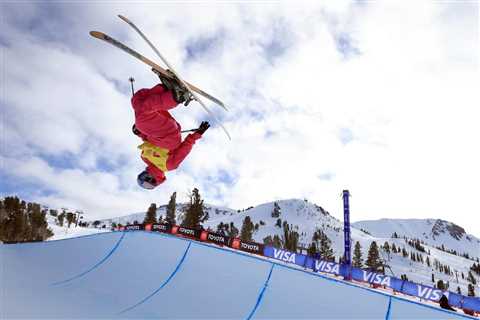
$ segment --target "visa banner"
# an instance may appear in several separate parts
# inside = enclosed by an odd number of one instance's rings
[[[391,287],[392,281],[392,277],[383,274],[357,268],[352,268],[352,270],[351,275],[353,279],[358,281],[365,282],[378,285],[383,286]]]
[[[294,253],[289,251],[269,246],[265,246],[264,251],[264,256],[276,259],[281,261],[298,265],[304,267],[305,265],[306,256],[301,254]]]
[[[269,246],[265,246],[264,251],[264,256],[310,269],[316,272],[320,272],[332,274],[345,277],[350,274],[353,280],[383,286],[408,295],[417,297],[437,303],[443,294],[449,299],[449,304],[455,307],[468,309],[480,312],[480,299],[475,297],[468,297],[447,291],[443,291],[432,287],[403,280],[369,270],[351,267],[346,265],[328,261],[314,259],[308,256]]]

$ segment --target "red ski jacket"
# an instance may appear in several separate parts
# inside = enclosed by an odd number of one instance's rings
[[[165,172],[176,169],[189,153],[194,145],[195,141],[201,138],[201,134],[195,132],[187,136],[183,142],[181,140],[181,126],[170,114],[168,110],[177,106],[177,102],[173,98],[173,94],[160,84],[150,89],[142,89],[136,92],[131,101],[135,114],[135,126],[141,132],[141,136],[144,141],[139,147],[142,151],[142,160],[148,165],[147,171],[154,176],[158,184],[166,181]]]

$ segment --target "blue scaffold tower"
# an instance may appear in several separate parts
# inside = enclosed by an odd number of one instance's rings
[[[343,263],[346,269],[345,280],[351,280],[351,267],[352,269],[351,260],[351,245],[350,222],[350,211],[349,200],[350,194],[348,190],[343,190],[343,196],[344,218],[344,259]]]

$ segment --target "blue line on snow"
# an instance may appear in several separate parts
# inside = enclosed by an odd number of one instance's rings
[[[170,276],[168,277],[160,287],[148,296],[136,304],[118,313],[117,315],[119,315],[131,310],[144,303],[159,292],[160,290],[164,288],[179,270],[185,259],[192,243],[190,241],[181,259],[177,265],[177,266]]]
[[[272,264],[269,274],[263,288],[259,295],[257,299],[257,301],[253,309],[247,318],[247,320],[249,320],[252,318],[261,302],[262,298],[263,300],[263,295],[267,287],[271,277],[275,264]]]
[[[371,292],[373,293],[404,302],[413,304],[428,308],[439,312],[448,313],[468,319],[476,319],[470,316],[443,309],[401,297],[395,297],[383,292],[378,291],[365,287],[336,279],[317,273],[310,271],[303,270],[286,265],[262,258],[231,250],[199,242],[195,242],[196,245],[206,247],[214,250],[218,250],[260,261],[266,263],[271,263],[277,266],[303,273],[329,281]],[[115,231],[113,232],[109,232],[83,236],[76,238],[34,243],[4,245],[4,247],[22,245],[47,245],[62,241],[71,241],[79,238],[96,237],[114,234],[122,231]],[[139,231],[126,231],[123,233],[130,232],[140,232],[149,234],[153,236],[175,239],[179,241],[186,241],[190,243],[192,241],[172,235],[155,232]]]
[[[266,259],[251,255],[238,251],[229,250],[224,248],[218,247],[200,242],[195,242],[196,245],[205,247],[209,248],[213,250],[218,250],[260,261],[266,263],[271,263],[276,265],[276,266],[291,270],[292,270],[323,279],[329,281],[339,283],[339,284],[351,287],[370,292],[375,294],[405,302],[418,305],[424,307],[429,308],[436,311],[453,314],[464,318],[471,319],[476,319],[476,318],[463,314],[457,313],[447,310],[435,307],[431,305],[422,303],[415,301],[410,300],[402,297],[395,297],[383,292],[374,290],[370,288],[343,281],[336,279],[317,273],[296,268],[273,261],[269,259]],[[191,241],[184,238],[178,237],[173,235],[156,232],[138,231],[134,232],[141,232],[148,233],[153,235],[162,237],[175,239],[181,241]]]
[[[95,265],[94,266],[78,275],[68,279],[61,281],[56,282],[51,284],[51,286],[54,286],[61,285],[79,278],[82,277],[95,269],[105,262],[115,252],[124,238],[126,233],[124,232],[116,244],[108,254],[100,261]]]
[[[390,315],[391,309],[392,298],[390,296],[389,301],[387,311],[385,318],[385,320],[389,320],[390,319]]]

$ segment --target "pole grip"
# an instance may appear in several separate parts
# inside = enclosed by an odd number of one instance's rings
[[[134,94],[134,87],[133,82],[136,80],[132,77],[130,77],[129,80],[131,84],[132,97]]]

